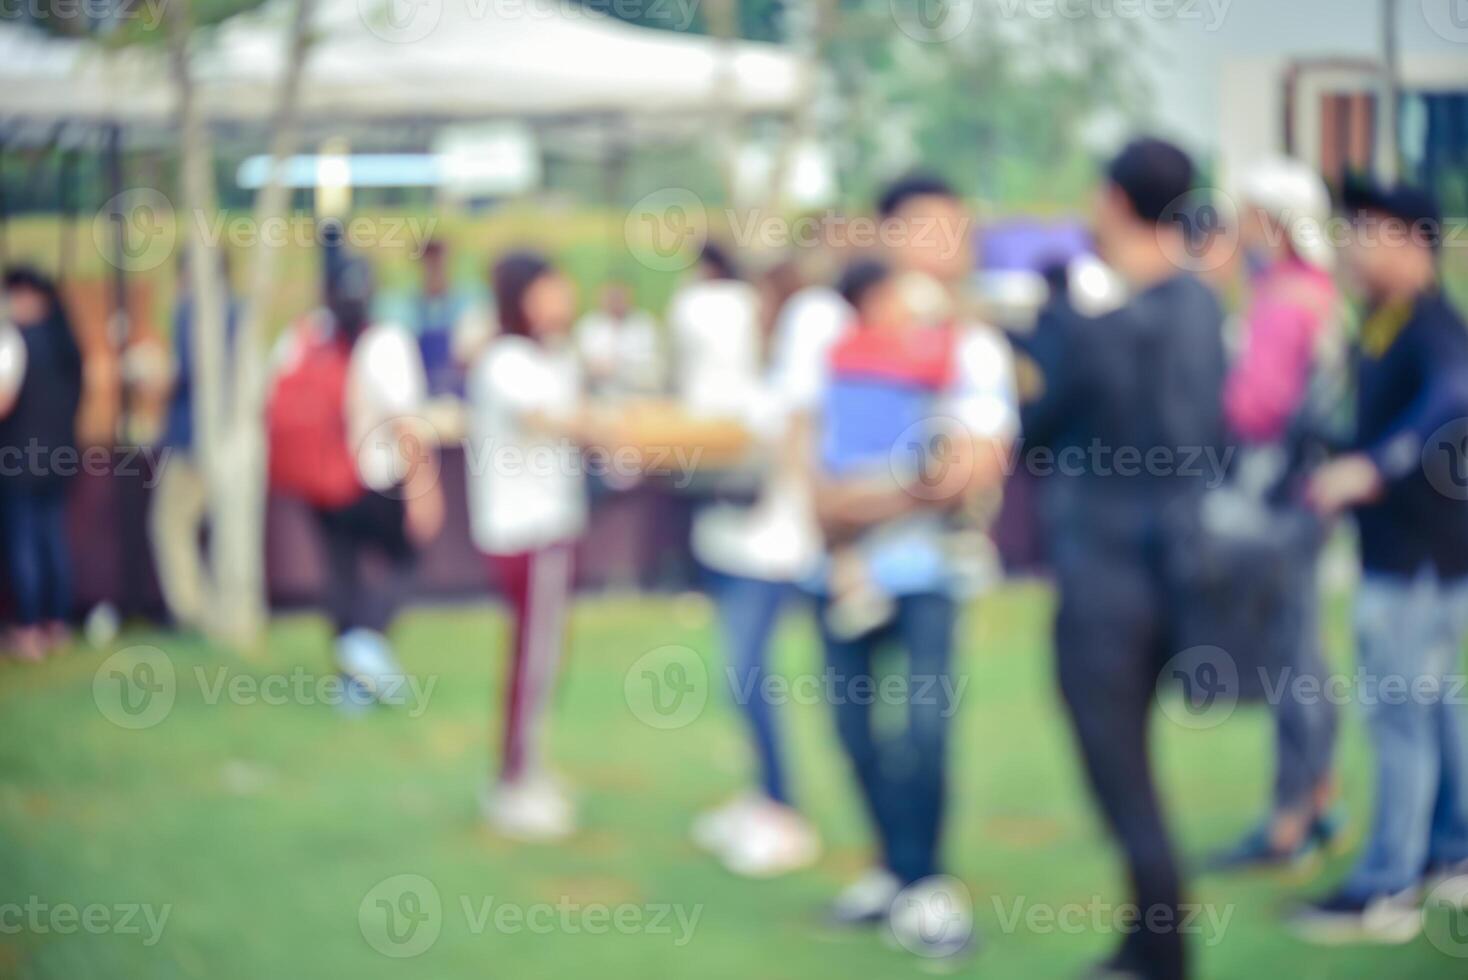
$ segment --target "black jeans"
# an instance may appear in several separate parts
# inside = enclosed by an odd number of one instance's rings
[[[1159,672],[1172,654],[1167,596],[1157,564],[1140,544],[1077,541],[1085,532],[1073,536],[1056,559],[1061,597],[1055,639],[1060,690],[1071,718],[1088,779],[1099,808],[1123,850],[1135,903],[1141,914],[1136,930],[1127,934],[1117,964],[1153,980],[1175,980],[1186,975],[1184,946],[1178,930],[1181,893],[1180,874],[1152,771],[1148,748],[1148,730]]]
[[[827,695],[832,703],[839,739],[850,760],[878,839],[884,865],[905,885],[937,873],[946,788],[946,762],[949,724],[956,707],[950,670],[957,610],[954,600],[938,593],[898,597],[896,616],[888,626],[852,641],[831,636],[820,616],[828,666]],[[874,716],[874,705],[878,713],[898,716],[889,728]],[[886,663],[887,654],[902,653],[906,664]],[[902,686],[885,679],[897,677],[904,666],[906,683]]]
[[[395,613],[414,563],[415,552],[406,535],[404,502],[398,498],[369,491],[351,504],[335,509],[319,509],[315,512],[326,552],[328,578],[325,589],[325,606],[338,636],[358,627],[384,633]],[[385,569],[363,569],[362,557],[367,551],[377,551],[386,561]]]

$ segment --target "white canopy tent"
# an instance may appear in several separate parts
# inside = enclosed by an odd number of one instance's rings
[[[548,119],[616,115],[641,124],[718,112],[740,114],[787,113],[806,96],[805,64],[776,45],[711,38],[633,26],[562,0],[321,0],[313,22],[316,36],[305,71],[301,109],[306,118],[334,122],[403,120],[448,121],[509,117]],[[109,51],[86,41],[51,38],[23,25],[0,24],[0,119],[62,120],[169,125],[175,96],[161,46]],[[248,122],[268,116],[281,72],[290,4],[272,0],[263,7],[201,35],[195,61],[201,105],[210,120]]]

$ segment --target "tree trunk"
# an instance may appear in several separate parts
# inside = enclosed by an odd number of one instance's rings
[[[191,255],[204,258],[188,263],[194,300],[195,447],[208,492],[211,541],[206,600],[206,634],[221,644],[246,652],[261,642],[267,617],[264,558],[264,524],[266,493],[266,457],[263,421],[265,378],[262,327],[274,289],[277,256],[261,234],[230,357],[226,357],[226,290],[219,264],[204,237],[204,217],[217,211],[210,139],[199,112],[188,52],[192,21],[191,0],[176,0],[168,5],[171,62],[178,91],[183,205],[186,216],[185,241]],[[271,177],[256,196],[255,224],[260,230],[284,218],[290,195],[283,182],[284,165],[297,143],[297,110],[314,0],[298,0],[287,45],[287,61],[274,112]]]

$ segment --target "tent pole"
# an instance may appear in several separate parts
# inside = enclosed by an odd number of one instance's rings
[[[59,229],[56,278],[58,282],[65,283],[71,278],[74,265],[74,238],[72,224],[76,216],[76,178],[78,170],[78,151],[62,145],[59,147],[58,192]]]
[[[111,215],[112,234],[111,249],[113,318],[109,326],[109,339],[119,355],[125,350],[131,332],[129,319],[128,286],[125,267],[127,259],[125,218],[123,213],[124,175],[122,152],[122,126],[114,123],[108,126],[105,147],[106,170],[112,206]],[[121,431],[128,431],[130,409],[128,393],[125,386],[120,396],[119,423]]]
[[[6,191],[6,172],[5,165],[7,161],[6,150],[8,142],[8,134],[6,130],[0,129],[0,269],[8,265],[9,249],[9,218]]]
[[[624,222],[619,220],[619,209],[626,201],[626,180],[628,155],[623,137],[624,115],[609,113],[604,118],[607,159],[603,172],[602,193],[607,212],[607,253],[604,268],[606,281],[619,280],[625,273],[626,242],[622,241]]]

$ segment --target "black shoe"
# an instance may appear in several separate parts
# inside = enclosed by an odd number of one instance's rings
[[[1273,843],[1269,824],[1265,823],[1247,834],[1235,844],[1218,852],[1205,860],[1200,870],[1204,873],[1236,873],[1256,871],[1279,871],[1296,872],[1313,866],[1319,854],[1320,842],[1313,830],[1293,849],[1280,849]]]
[[[1361,897],[1342,892],[1323,900],[1305,905],[1296,911],[1289,921],[1290,930],[1301,940],[1319,945],[1339,945],[1365,943],[1397,945],[1409,942],[1421,933],[1423,925],[1419,888],[1413,887],[1398,893]]]
[[[1310,836],[1323,851],[1332,854],[1339,853],[1345,846],[1346,815],[1341,808],[1336,807],[1322,812],[1315,817],[1310,828]]]

